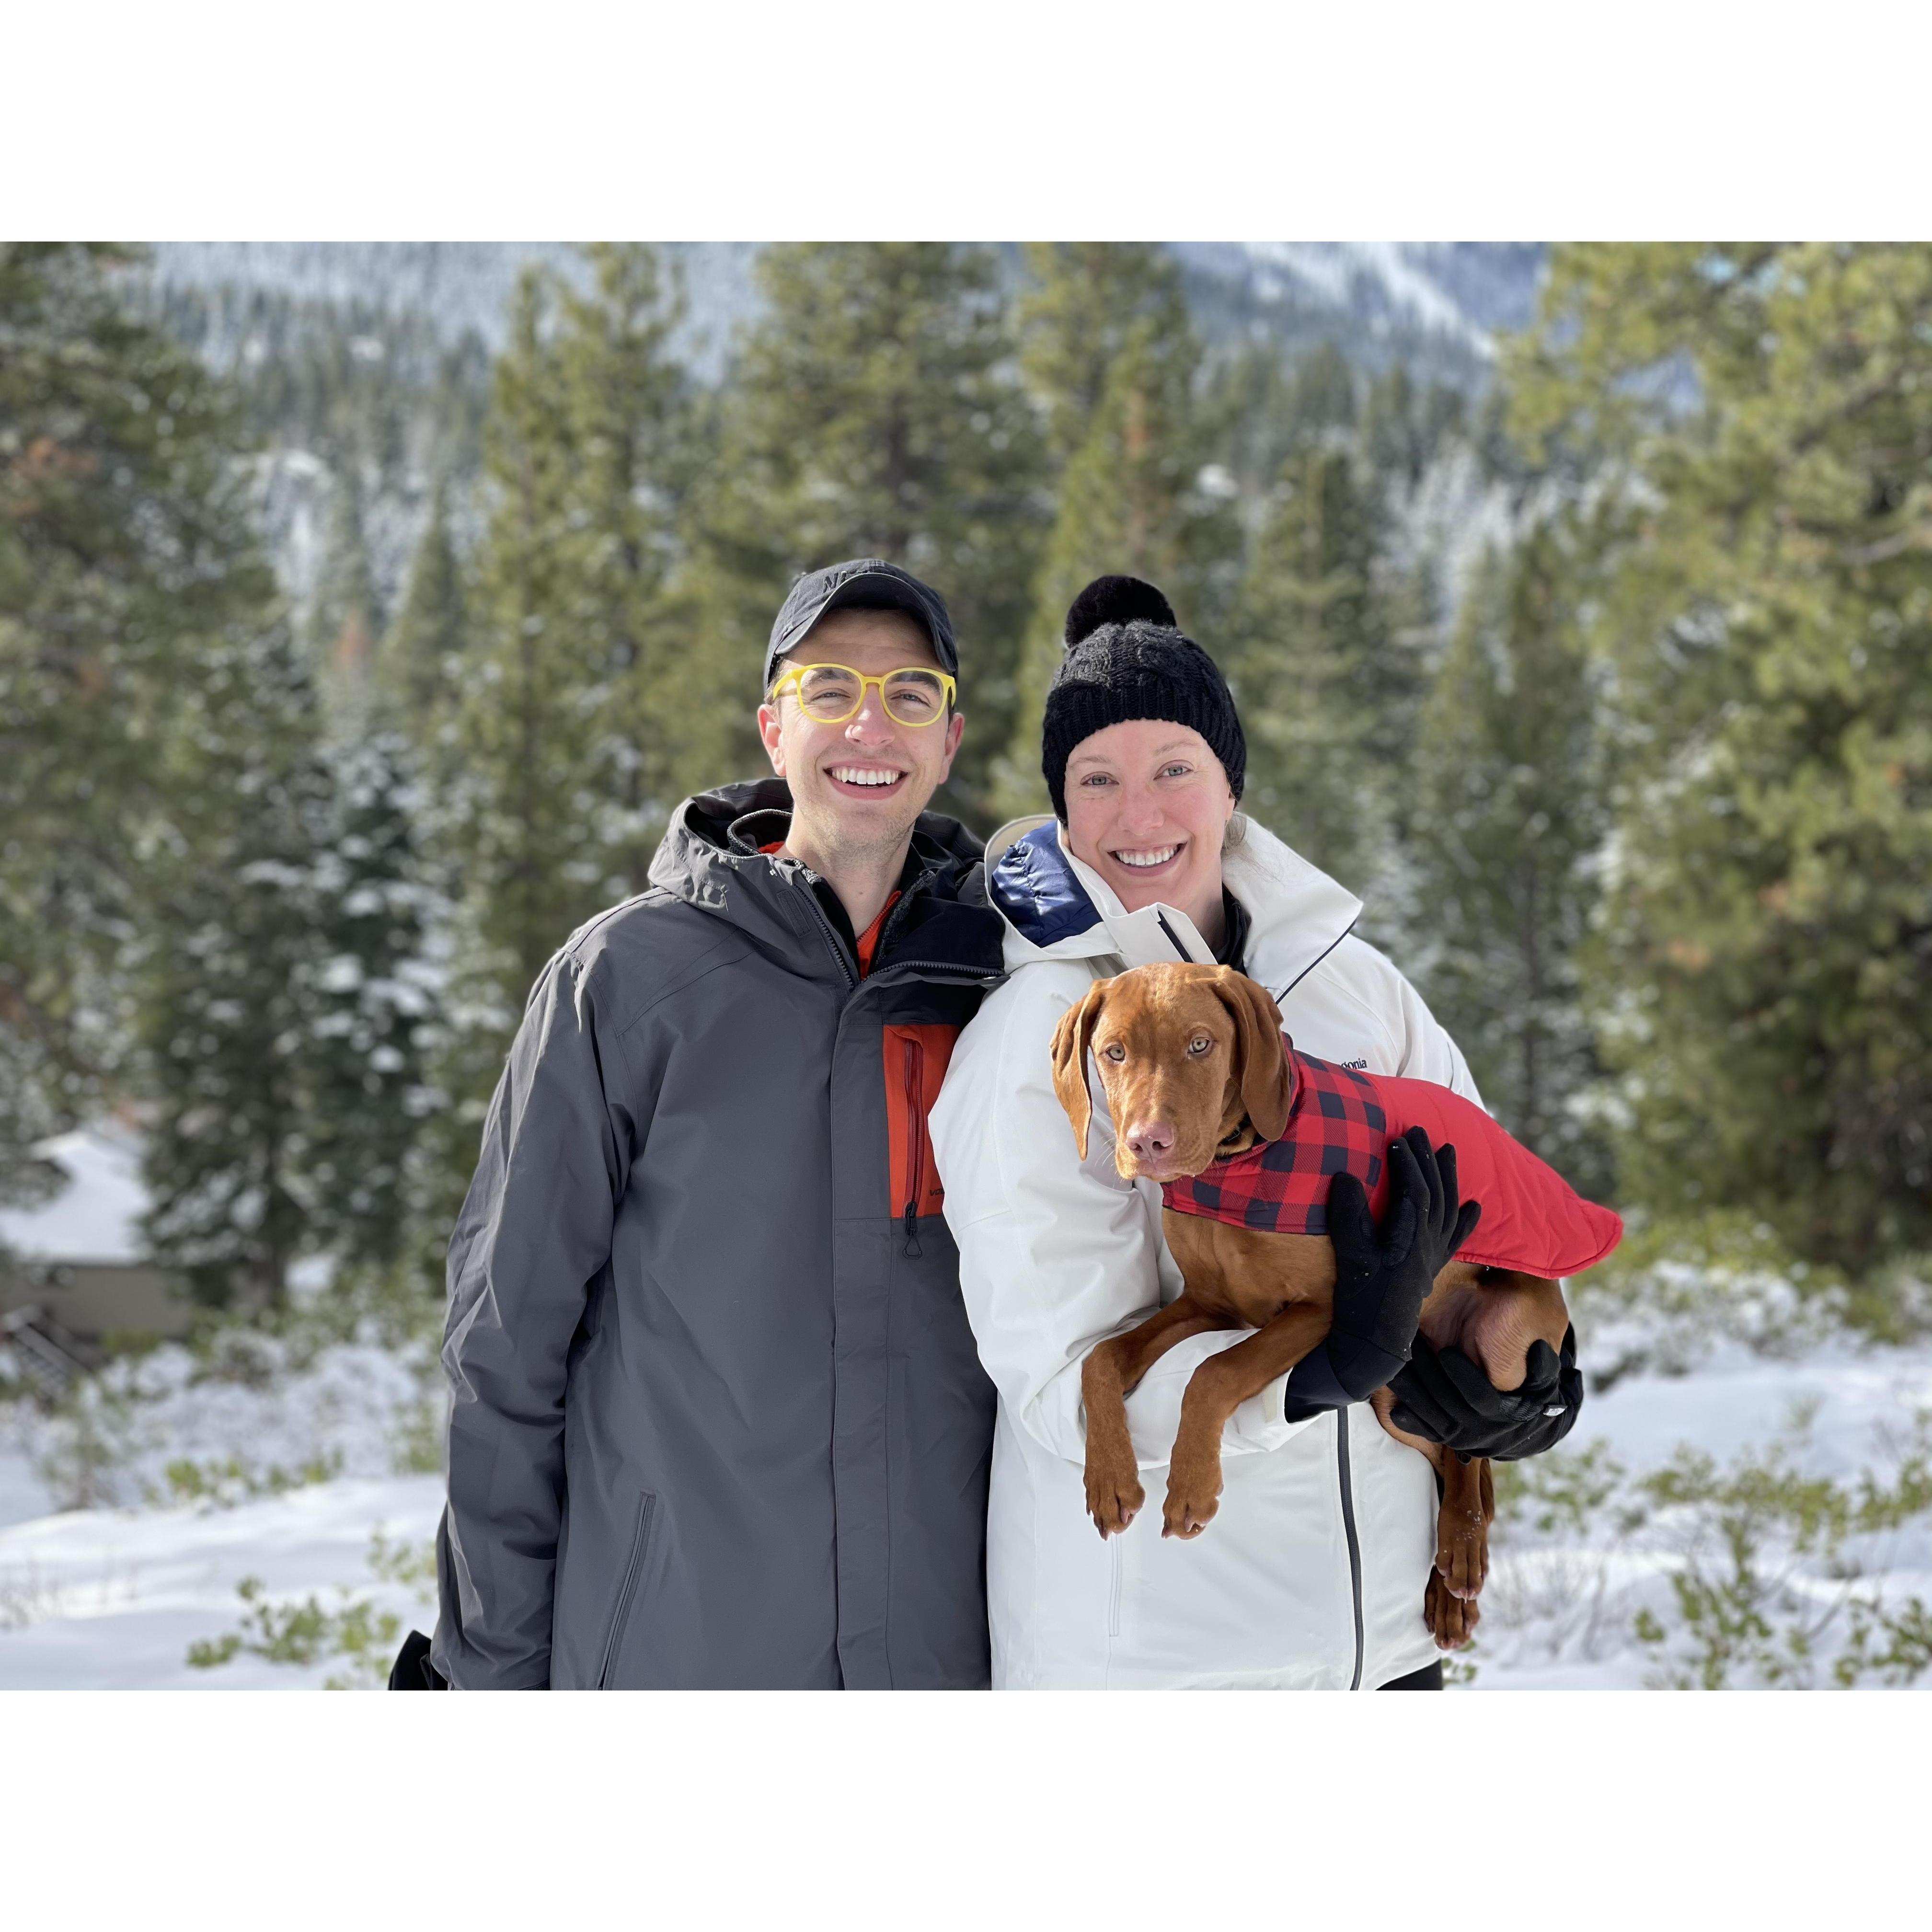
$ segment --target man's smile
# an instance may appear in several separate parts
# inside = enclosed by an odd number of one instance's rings
[[[840,791],[848,795],[876,796],[891,794],[902,785],[906,775],[902,769],[843,761],[824,767],[826,775]]]

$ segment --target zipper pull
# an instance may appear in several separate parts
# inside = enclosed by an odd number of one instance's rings
[[[908,1202],[904,1213],[903,1222],[905,1240],[903,1252],[908,1257],[917,1258],[922,1256],[922,1249],[917,1238],[916,1202]]]

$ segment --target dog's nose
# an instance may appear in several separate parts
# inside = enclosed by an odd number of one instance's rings
[[[1130,1124],[1126,1137],[1128,1150],[1137,1160],[1157,1160],[1173,1152],[1177,1137],[1174,1125],[1163,1119]]]

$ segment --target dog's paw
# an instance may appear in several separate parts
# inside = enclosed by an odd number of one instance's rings
[[[1089,1460],[1085,1476],[1087,1510],[1102,1538],[1124,1532],[1145,1503],[1145,1494],[1130,1455],[1124,1464]]]
[[[1214,1454],[1186,1456],[1178,1454],[1170,1468],[1170,1478],[1163,1509],[1162,1536],[1190,1539],[1198,1535],[1218,1510],[1218,1497],[1223,1485],[1217,1443]]]
[[[1425,1593],[1424,1611],[1426,1622],[1438,1648],[1446,1651],[1459,1648],[1472,1637],[1481,1616],[1479,1606],[1473,1598],[1453,1594],[1445,1578],[1440,1573],[1431,1575]]]
[[[1486,1528],[1479,1514],[1444,1509],[1438,1520],[1438,1546],[1435,1560],[1436,1570],[1448,1590],[1456,1598],[1472,1600],[1479,1594],[1486,1579],[1489,1562]]]

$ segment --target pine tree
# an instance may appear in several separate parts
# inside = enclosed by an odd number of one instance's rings
[[[718,457],[699,513],[705,537],[700,586],[706,673],[716,701],[746,721],[739,741],[752,769],[763,760],[748,733],[763,646],[786,589],[800,572],[847,556],[877,554],[932,581],[946,598],[960,640],[967,734],[951,781],[935,804],[985,824],[992,763],[1012,728],[1015,670],[1040,542],[1043,483],[1039,434],[1014,370],[1015,344],[992,252],[952,244],[790,244],[766,250],[758,262],[766,310],[741,346],[724,407]]]
[[[1398,795],[1412,739],[1421,678],[1413,651],[1396,635],[1378,569],[1376,516],[1347,448],[1310,440],[1288,459],[1251,551],[1231,622],[1229,663],[1250,748],[1245,808],[1309,858],[1366,896],[1388,874],[1399,832]]]
[[[1615,843],[1600,940],[1586,956],[1586,991],[1623,1082],[1630,1125],[1618,1153],[1628,1192],[1661,1210],[1740,1208],[1763,1216],[1805,1252],[1852,1266],[1932,1243],[1932,249],[1922,245],[1629,244],[1557,250],[1537,326],[1508,362],[1522,432],[1600,460],[1593,639],[1616,674]]]
[[[409,737],[425,769],[436,772],[446,766],[454,735],[454,721],[470,640],[464,576],[450,531],[448,482],[442,478],[433,493],[430,517],[416,550],[400,608],[377,658],[377,680],[386,712]]]
[[[1364,412],[1363,442],[1365,457],[1372,468],[1394,482],[1399,488],[1412,490],[1420,480],[1428,454],[1414,387],[1406,365],[1398,363],[1371,384]]]
[[[1266,340],[1246,343],[1216,367],[1211,379],[1209,410],[1226,464],[1235,478],[1244,505],[1261,505],[1269,496],[1288,458],[1312,440],[1346,446],[1354,436],[1358,414],[1355,374],[1336,346],[1324,340],[1294,362],[1285,361],[1278,345]]]
[[[1071,443],[1060,482],[1058,512],[1034,594],[1013,722],[1000,771],[999,805],[1008,813],[1045,809],[1047,799],[1038,769],[1039,724],[1046,692],[1062,652],[1064,614],[1074,595],[1095,574],[1120,571],[1153,580],[1168,594],[1184,628],[1211,645],[1236,568],[1240,543],[1230,480],[1223,486],[1208,469],[1214,448],[1214,424],[1196,394],[1201,358],[1172,260],[1146,249],[1102,254],[1097,244],[1040,253],[1043,286],[1030,301],[1028,362],[1049,420]],[[1108,296],[1118,288],[1124,306],[1115,314]]]
[[[1597,685],[1570,598],[1574,579],[1557,531],[1544,526],[1509,554],[1491,554],[1479,572],[1419,723],[1408,845],[1429,949],[1414,972],[1436,1014],[1461,1046],[1490,1106],[1516,1136],[1598,1198],[1610,1191],[1606,1148],[1581,1108],[1598,1074],[1592,1040],[1580,1004],[1578,958],[1598,892],[1592,866],[1606,829]]]
[[[154,1200],[147,1230],[155,1255],[183,1270],[203,1300],[277,1305],[284,1297],[290,1264],[302,1252],[325,1248],[346,1264],[388,1262],[406,1235],[406,1168],[430,1100],[424,1081],[424,1028],[441,978],[428,956],[440,908],[418,848],[410,750],[400,736],[382,734],[328,744],[321,736],[321,706],[306,657],[285,626],[263,637],[248,666],[247,710],[191,770],[198,789],[215,803],[190,850],[154,855],[152,912],[132,958],[152,1120],[145,1173]]]
[[[295,911],[307,931],[292,987],[301,1029],[296,1070],[304,1122],[296,1171],[307,1208],[304,1237],[350,1265],[392,1262],[405,1238],[410,1158],[433,1100],[424,1084],[428,1023],[442,980],[430,956],[433,931],[446,918],[420,851],[412,751],[400,736],[379,731],[326,752],[326,796]]]
[[[309,628],[316,661],[333,694],[358,699],[363,694],[379,625],[377,603],[363,520],[362,486],[356,464],[343,463],[333,480],[322,565]]]
[[[443,1218],[474,1164],[476,1129],[527,988],[573,929],[602,908],[640,891],[670,812],[683,794],[728,776],[719,748],[728,711],[685,587],[688,494],[698,451],[688,381],[670,354],[682,299],[651,248],[610,246],[589,250],[592,286],[580,294],[555,274],[530,273],[518,289],[509,345],[497,363],[484,442],[490,517],[458,615],[453,574],[428,550],[411,630],[398,632],[397,670],[428,688],[424,657],[438,652],[448,675],[449,625],[464,626],[460,696],[429,757],[442,794],[433,817],[437,854],[460,892],[443,1001],[422,1036],[432,1084],[445,1100],[426,1142],[426,1168],[411,1183],[417,1214]]]
[[[146,1232],[156,1256],[182,1270],[203,1300],[278,1303],[307,1230],[309,1207],[298,1173],[308,1120],[302,1089],[308,1018],[302,993],[304,970],[316,963],[310,873],[328,806],[326,773],[319,757],[320,706],[305,655],[286,624],[269,624],[230,661],[236,695],[213,730],[184,742],[178,752],[178,784],[194,801],[178,842],[144,842],[148,877],[140,935],[129,957],[152,1120],[143,1172],[153,1199]]]
[[[191,781],[201,744],[224,744],[275,594],[272,579],[247,526],[238,464],[241,436],[227,401],[195,361],[122,304],[116,283],[128,251],[79,244],[0,244],[0,1018],[9,1073],[32,1086],[0,1102],[0,1137],[68,1122],[139,1078],[131,981],[122,962],[128,944],[151,929],[154,855],[194,849],[223,807]],[[0,1167],[20,1156],[0,1138]]]
[[[1048,456],[1056,470],[1064,466],[1088,440],[1114,364],[1136,331],[1144,330],[1156,342],[1180,345],[1190,326],[1178,269],[1168,251],[1155,244],[1087,243],[1029,244],[1026,253],[1031,280],[1018,308],[1023,369],[1028,387],[1046,411]]]
[[[552,327],[556,295],[549,280],[532,271],[519,284],[508,347],[497,364],[485,447],[494,506],[478,560],[476,660],[467,678],[457,727],[458,777],[448,799],[451,842],[476,910],[476,929],[505,993],[527,987],[572,928],[604,902],[608,868],[594,824],[598,802],[585,780],[596,722],[586,714],[585,693],[596,689],[603,667],[586,662],[566,620],[572,594],[562,560],[569,536],[573,460]]]
[[[568,513],[558,560],[573,649],[594,682],[583,695],[596,722],[583,778],[597,802],[598,836],[607,858],[603,890],[613,898],[640,892],[671,811],[684,795],[720,780],[728,744],[715,678],[698,650],[693,613],[677,578],[684,561],[688,502],[697,458],[690,380],[671,355],[671,340],[684,315],[681,285],[651,248],[602,244],[587,250],[596,283],[588,295],[562,292],[554,354],[571,456]]]

